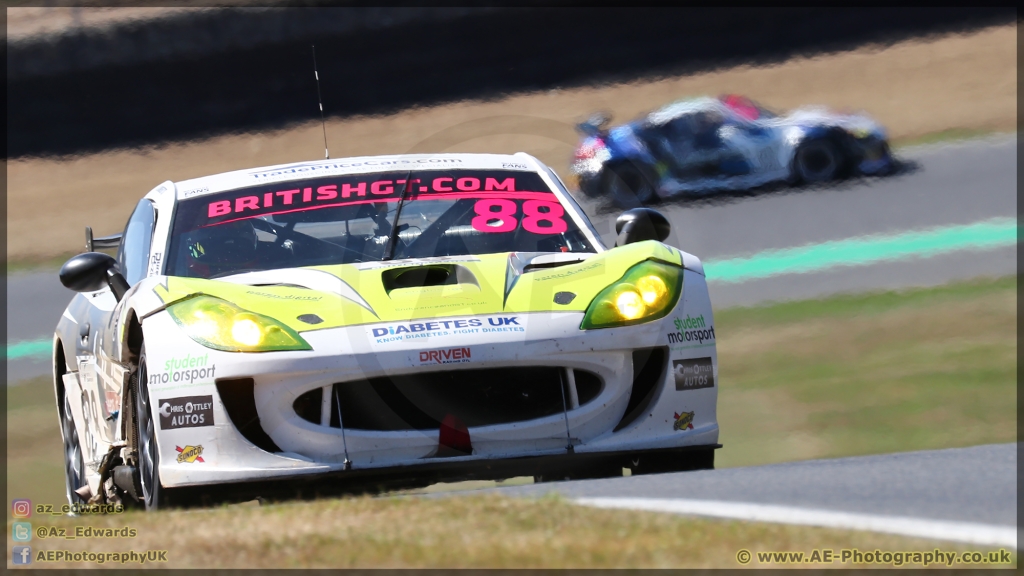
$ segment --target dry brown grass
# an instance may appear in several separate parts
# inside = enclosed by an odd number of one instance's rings
[[[688,95],[740,92],[781,110],[809,103],[866,110],[889,128],[892,138],[905,139],[948,130],[1015,130],[1017,123],[1016,25],[989,28],[971,34],[914,41],[811,58],[799,58],[763,68],[744,67],[647,82],[522,94],[488,102],[470,101],[412,110],[382,117],[359,117],[329,121],[328,132],[333,157],[412,152],[530,152],[565,176],[576,138],[571,124],[595,109],[607,109],[619,120],[630,119],[660,105]],[[126,150],[80,157],[65,161],[32,159],[11,161],[8,166],[8,258],[14,260],[36,260],[75,251],[83,244],[83,227],[90,224],[99,235],[121,230],[134,203],[146,192],[167,179],[176,181],[223,171],[321,158],[320,124],[313,122],[281,131],[218,137],[207,141],[142,150]]]
[[[590,509],[556,497],[516,499],[488,495],[437,499],[403,498],[356,498],[266,506],[242,505],[210,510],[165,512],[159,514],[129,513],[104,517],[39,519],[36,524],[68,528],[78,525],[117,528],[127,525],[138,530],[136,538],[107,540],[33,540],[33,550],[107,551],[168,550],[168,564],[159,567],[190,568],[398,568],[421,567],[444,568],[735,568],[737,551],[809,551],[816,549],[905,550],[966,550],[969,546],[870,533],[792,526],[708,520],[657,513]],[[39,567],[83,567],[82,565],[45,565]]]

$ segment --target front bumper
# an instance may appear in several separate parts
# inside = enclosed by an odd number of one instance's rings
[[[891,172],[896,165],[887,142],[881,137],[866,137],[855,141],[856,172],[863,175],[881,175]]]
[[[677,391],[669,365],[678,353],[669,351],[667,319],[633,327],[580,331],[581,313],[525,314],[507,322],[508,315],[481,317],[485,329],[462,334],[450,329],[410,334],[377,336],[388,325],[360,326],[303,333],[314,351],[249,354],[218,352],[200,347],[183,335],[164,312],[145,320],[147,342],[159,341],[160,345],[148,347],[151,365],[162,366],[174,356],[203,355],[211,378],[150,383],[153,406],[159,406],[176,397],[212,397],[212,426],[157,429],[161,479],[167,488],[354,471],[424,470],[443,463],[439,470],[486,467],[498,461],[565,454],[570,441],[576,455],[715,445],[719,436],[715,410],[717,388]],[[331,426],[331,404],[326,402],[321,423],[299,416],[294,405],[298,398],[319,388],[329,395],[335,384],[420,373],[486,369],[515,369],[525,366],[555,368],[564,372],[581,371],[596,375],[603,383],[598,394],[580,406],[567,397],[567,410],[528,420],[467,428],[473,453],[453,455],[440,450],[441,430],[361,430]],[[252,430],[251,422],[235,422],[221,392],[225,382],[252,379],[252,399],[258,426],[273,443],[262,448],[239,429]],[[634,350],[663,349],[662,362],[640,414],[624,424],[636,378],[633,367]],[[455,347],[470,350],[468,362],[438,364],[433,361]],[[684,353],[710,357],[718,371],[713,341],[708,347]],[[674,428],[679,413],[694,412],[690,427]],[[201,460],[182,458],[183,454],[194,455],[201,446]],[[424,362],[421,352],[443,351]],[[345,470],[346,455],[352,470]]]
[[[710,469],[714,467],[714,450],[721,448],[720,444],[683,446],[679,448],[569,453],[496,459],[452,460],[421,462],[402,467],[384,469],[376,468],[337,470],[284,477],[260,478],[226,482],[215,485],[194,485],[175,488],[170,497],[172,506],[191,506],[230,502],[244,502],[259,498],[270,500],[337,496],[379,491],[419,488],[439,482],[475,480],[503,480],[514,477],[529,476],[558,479],[614,476],[618,469],[630,469],[635,475],[654,472]]]

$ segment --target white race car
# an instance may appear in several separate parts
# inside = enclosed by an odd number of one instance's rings
[[[669,235],[668,220],[646,207],[627,211],[616,221],[617,247],[608,249],[554,172],[526,153],[512,155],[404,155],[317,161],[232,172],[157,186],[138,203],[121,235],[86,241],[90,251],[70,259],[59,272],[62,284],[78,292],[58,323],[54,341],[55,390],[65,447],[67,492],[70,503],[138,503],[148,508],[425,485],[439,480],[590,477],[712,467],[718,439],[715,332],[701,261],[661,242]],[[90,250],[117,247],[117,258]]]

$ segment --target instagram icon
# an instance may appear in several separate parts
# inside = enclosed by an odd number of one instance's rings
[[[32,508],[30,499],[16,499],[12,501],[12,516],[16,518],[27,518],[31,516]]]

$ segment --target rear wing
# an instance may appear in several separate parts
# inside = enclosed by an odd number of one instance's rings
[[[111,249],[118,248],[120,244],[122,236],[122,233],[96,238],[93,237],[92,228],[87,226],[86,229],[86,252],[92,252],[98,249]]]

